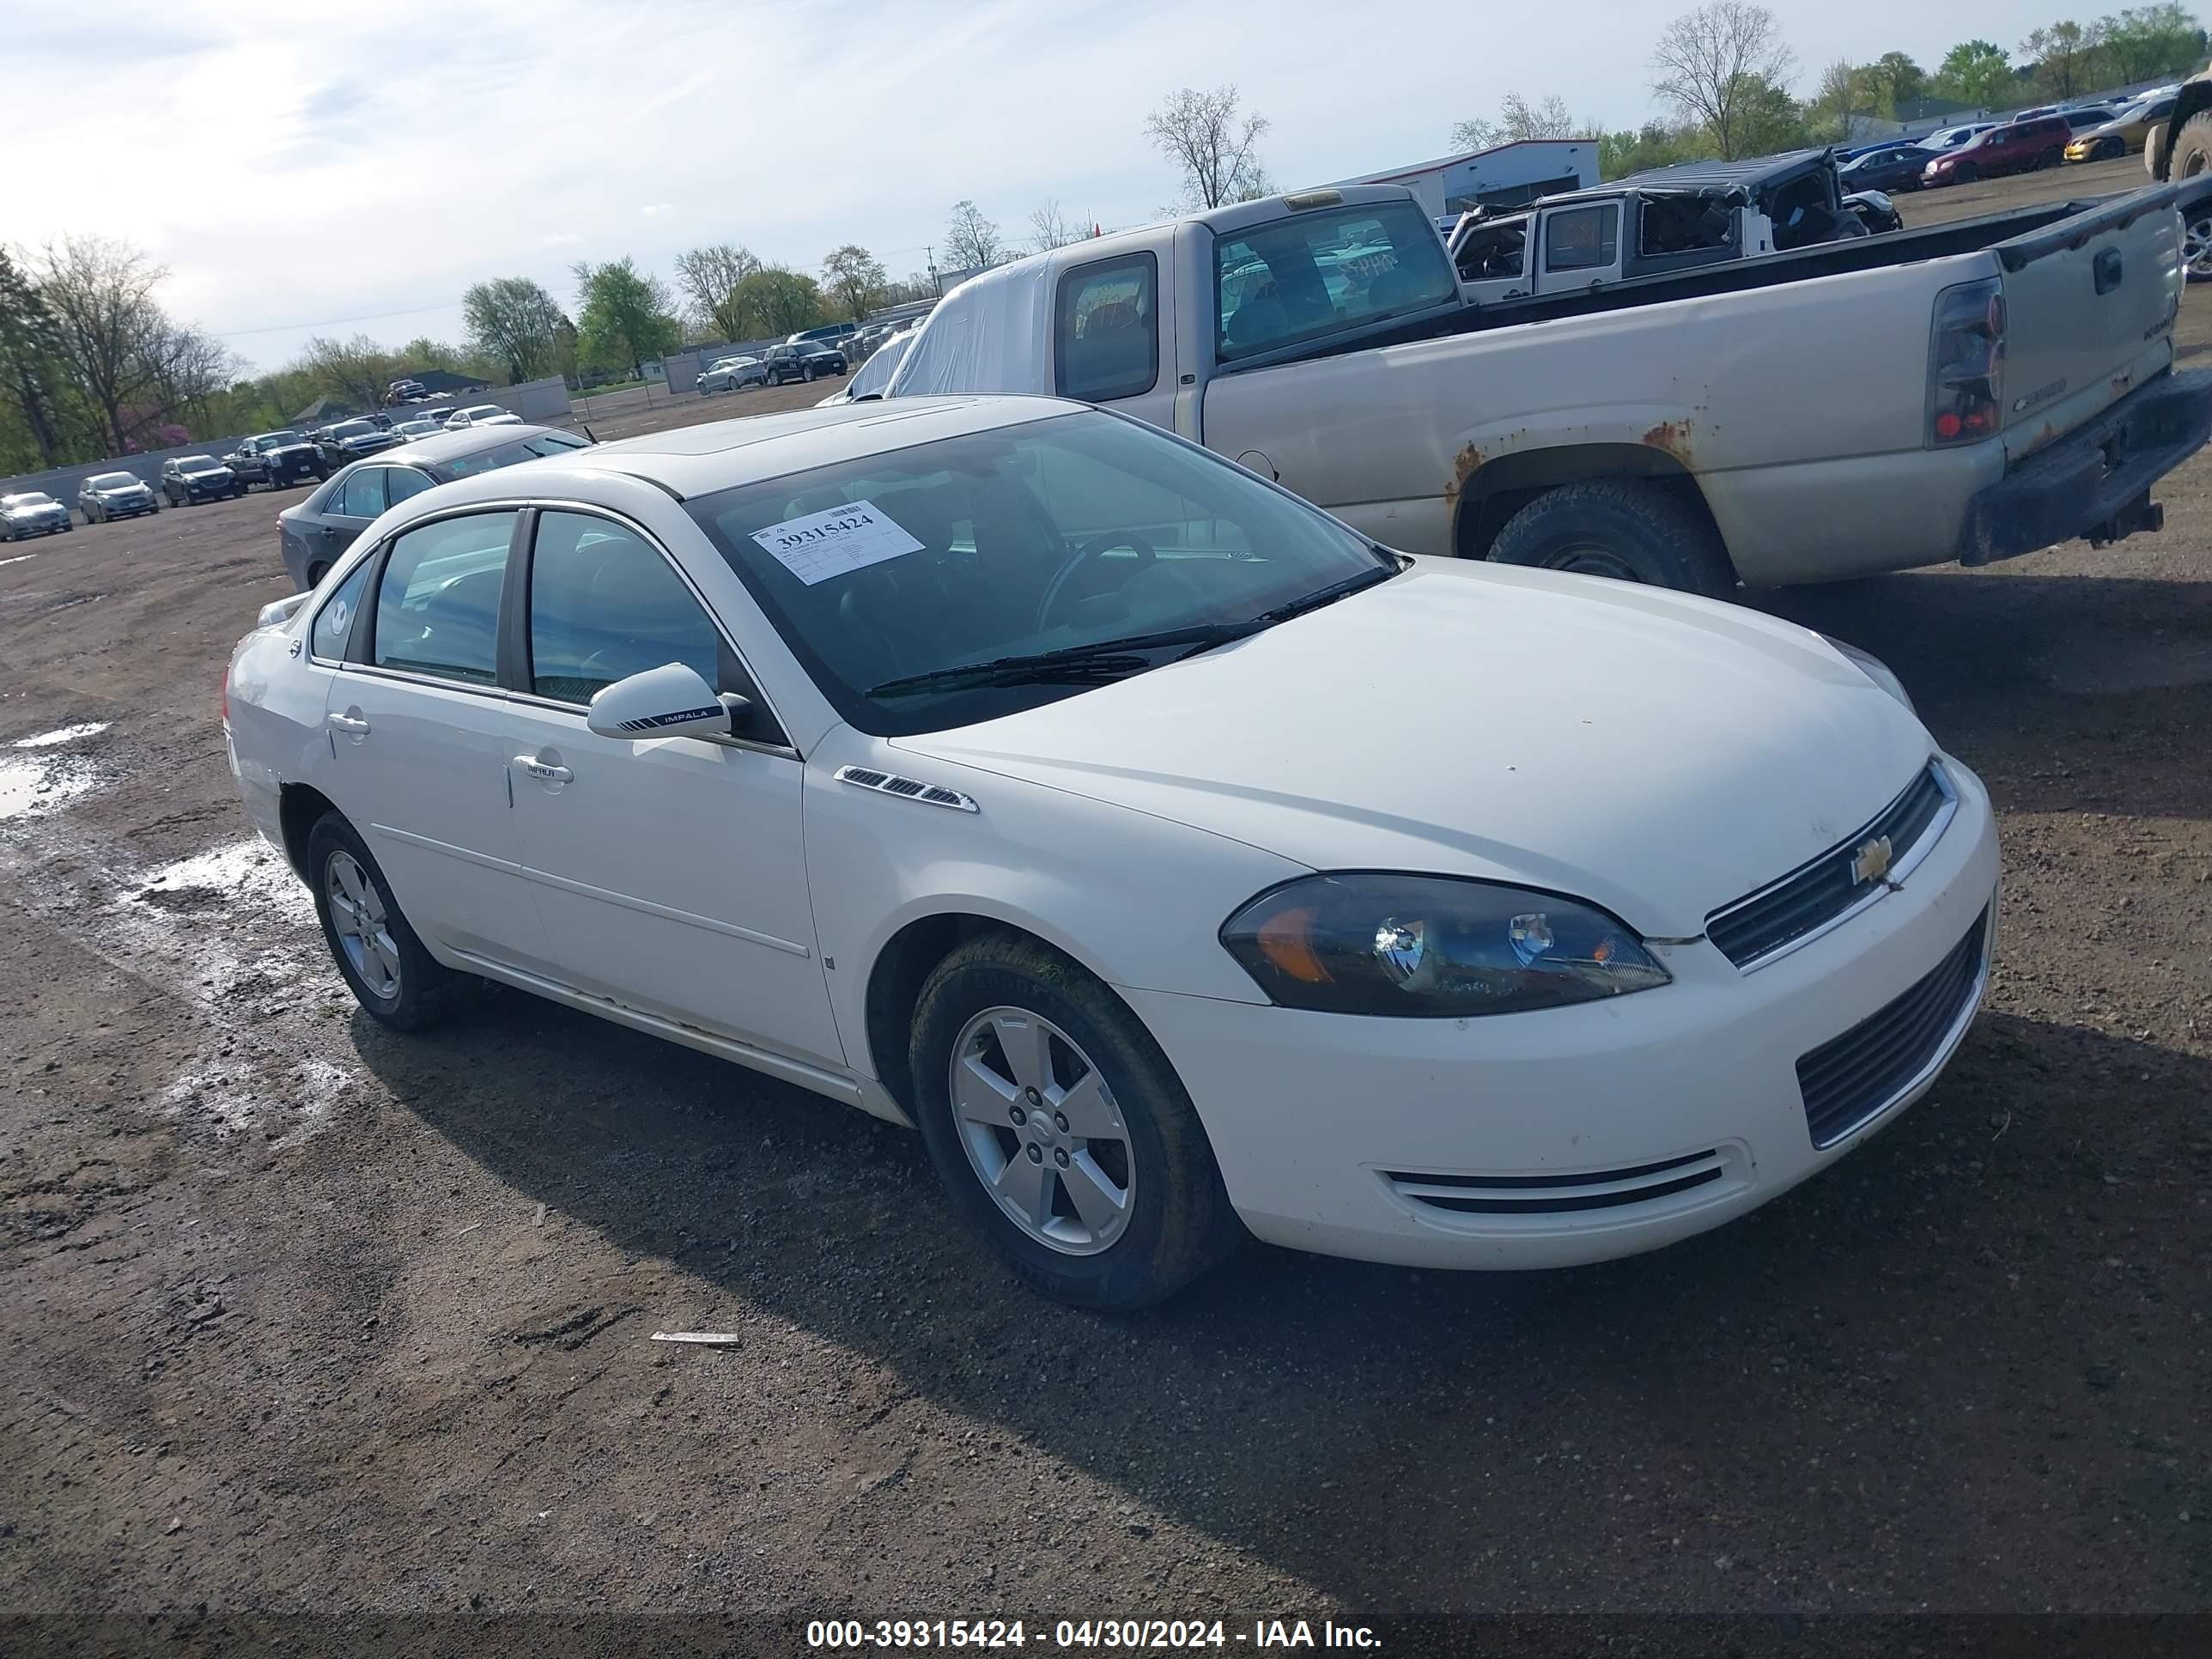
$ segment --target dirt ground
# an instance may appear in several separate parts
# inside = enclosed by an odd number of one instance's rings
[[[1895,665],[1941,741],[1981,772],[2000,806],[2007,874],[2001,951],[1986,1012],[1934,1095],[1839,1167],[1746,1220],[1653,1256],[1565,1273],[1462,1277],[1358,1267],[1257,1248],[1156,1313],[1115,1322],[1060,1310],[1018,1289],[954,1224],[913,1136],[713,1060],[511,994],[429,1037],[395,1039],[353,1012],[289,873],[249,836],[223,762],[217,696],[229,645],[285,582],[264,495],[0,550],[0,1612],[213,1619],[257,1613],[607,1613],[805,1607],[883,1618],[1564,1610],[1710,1613],[2212,1613],[2212,1457],[2204,1430],[2212,1116],[2212,457],[2167,481],[2163,535],[1772,597],[1770,608],[1866,646]],[[1911,222],[2138,181],[2132,161],[1900,201]],[[819,397],[796,387],[690,408],[718,417]],[[2182,313],[2184,357],[2212,349],[2212,298]],[[648,1336],[681,1328],[734,1332],[733,1348],[673,1348]]]

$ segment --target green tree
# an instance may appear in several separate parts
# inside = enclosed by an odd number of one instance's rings
[[[601,373],[628,366],[634,378],[643,378],[644,363],[675,349],[681,335],[670,292],[658,278],[638,270],[629,256],[597,265],[580,261],[573,269],[582,297],[577,323],[579,356],[584,367]]]
[[[543,286],[526,276],[495,278],[471,285],[464,295],[464,319],[475,350],[503,368],[511,385],[550,374],[556,370],[556,331],[566,319],[556,301]]]
[[[2033,66],[2036,81],[2048,96],[2069,100],[2094,82],[2101,28],[2095,22],[2087,27],[2071,20],[2065,20],[2033,30],[2020,46],[2018,52]]]
[[[41,467],[62,464],[65,438],[62,376],[62,353],[56,322],[27,273],[0,246],[0,403],[11,415],[27,446],[34,447]],[[2,464],[15,471],[23,457],[12,456]]]
[[[1758,76],[1747,76],[1744,84],[1735,89],[1732,100],[1738,115],[1738,155],[1763,155],[1811,147],[1814,142],[1804,109],[1784,88]]]
[[[823,259],[823,289],[842,313],[857,323],[876,304],[888,283],[888,274],[884,264],[862,246],[848,244],[835,250]]]
[[[1933,77],[1930,87],[1932,94],[1960,110],[2002,108],[2015,100],[2016,82],[2006,52],[1996,44],[1978,39],[1959,43],[1949,51]]]
[[[732,331],[733,339],[750,339],[779,337],[819,325],[827,319],[822,294],[812,278],[781,267],[769,266],[746,277],[738,285],[732,298],[732,315],[738,326]]]
[[[1900,108],[1916,101],[1926,94],[1929,77],[1914,59],[1903,52],[1888,52],[1865,68],[1869,86],[1875,100],[1877,111],[1887,118],[1896,119]]]
[[[2208,38],[2196,19],[2182,4],[2166,3],[2123,10],[2100,21],[2101,52],[2111,82],[2124,85],[2192,72],[2204,59]]]

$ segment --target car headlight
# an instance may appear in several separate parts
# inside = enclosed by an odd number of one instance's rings
[[[1233,915],[1220,930],[1222,944],[1274,1003],[1312,1012],[1438,1018],[1516,1012],[1599,1000],[1667,984],[1671,979],[1631,929],[1593,906],[1549,893],[1466,878],[1386,872],[1350,872],[1301,878],[1260,896]]]
[[[1864,673],[1869,679],[1895,699],[1917,718],[1917,709],[1899,678],[1885,663],[1868,652],[1832,636],[1822,635],[1821,638]]]

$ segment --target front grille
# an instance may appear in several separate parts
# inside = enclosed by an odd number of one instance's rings
[[[1892,1002],[1846,1031],[1802,1056],[1796,1066],[1813,1146],[1825,1150],[1886,1110],[1936,1057],[1960,1017],[1972,1003],[1982,977],[1989,916],[1987,910],[1937,966]]]
[[[1706,935],[1740,968],[1747,968],[1824,927],[1884,889],[1879,878],[1863,879],[1856,868],[1863,849],[1878,840],[1887,839],[1890,877],[1895,879],[1937,838],[1954,799],[1938,769],[1932,763],[1898,799],[1853,836],[1765,889],[1713,912],[1706,918]]]
[[[1458,1213],[1495,1216],[1528,1216],[1607,1209],[1652,1201],[1721,1180],[1728,1172],[1726,1159],[1718,1151],[1710,1150],[1638,1166],[1559,1174],[1500,1176],[1383,1171],[1383,1178],[1400,1196],[1427,1207]]]

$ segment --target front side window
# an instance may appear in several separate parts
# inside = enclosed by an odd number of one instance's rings
[[[586,514],[549,510],[539,516],[530,574],[529,619],[532,688],[538,696],[586,705],[597,692],[623,678],[672,662],[690,665],[712,686],[721,687],[720,637],[710,618],[663,556],[635,532],[616,522]]]
[[[1217,242],[1218,355],[1224,362],[1453,299],[1457,292],[1454,274],[1428,219],[1411,203],[1304,211],[1235,234]]]
[[[1559,211],[1548,216],[1545,234],[1547,272],[1555,272],[1609,268],[1616,262],[1619,209],[1615,203]]]
[[[1147,253],[1077,269],[1061,277],[1056,308],[1054,338],[1057,388],[1061,396],[1092,403],[1136,396],[1150,391],[1157,381],[1158,348],[1156,258]]]
[[[362,467],[347,475],[339,498],[333,510],[340,515],[368,520],[380,515],[386,508],[385,467]]]
[[[1198,647],[1188,632],[1260,627],[1261,616],[1340,583],[1383,579],[1397,564],[1336,521],[1232,465],[1141,423],[1091,410],[872,455],[692,500],[689,509],[844,720],[877,736],[933,731],[1015,712],[1074,694],[1113,675],[1145,672]],[[1070,651],[1108,653],[1097,672],[945,680],[943,672]]]
[[[311,652],[314,657],[333,662],[343,661],[359,613],[362,597],[374,559],[363,559],[320,608],[311,629]]]
[[[393,541],[378,589],[373,659],[378,665],[486,686],[496,682],[496,645],[501,594],[517,513],[505,510],[444,520],[404,532]]]
[[[1519,278],[1525,274],[1528,223],[1526,217],[1480,226],[1471,231],[1458,252],[1458,267],[1461,276],[1468,281]]]

